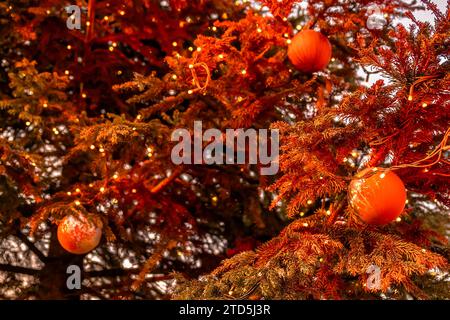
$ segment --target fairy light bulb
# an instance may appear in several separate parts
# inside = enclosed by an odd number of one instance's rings
[[[412,95],[409,95],[408,97],[408,101],[412,101],[413,99]]]

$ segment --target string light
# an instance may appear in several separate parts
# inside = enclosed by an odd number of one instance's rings
[[[291,44],[292,42],[292,40],[290,39],[288,39],[286,40],[287,44]]]
[[[87,96],[86,93],[82,93],[81,95],[84,100]]]
[[[96,149],[95,148],[95,145],[91,145],[90,148],[92,150]]]
[[[173,74],[175,75],[172,75],[172,79],[175,80],[177,79],[177,75]]]
[[[103,193],[105,190],[104,186],[103,188],[102,186],[100,189],[100,193],[101,191]]]
[[[246,75],[247,73],[247,71],[245,69],[241,71],[242,75]]]
[[[26,124],[26,126],[30,126],[31,124],[32,123],[28,121],[24,124]]]
[[[422,105],[423,108],[426,108],[428,105],[425,101]]]
[[[78,188],[76,188],[75,192],[78,193],[80,193],[82,191]]]
[[[67,45],[67,49],[70,50],[72,49],[72,46],[71,45]]]
[[[306,214],[304,212],[300,212],[300,216],[302,217]]]
[[[258,33],[261,33],[262,31],[261,27],[260,29],[259,27],[257,30]]]
[[[408,97],[408,101],[412,101],[413,99],[412,95],[409,95]]]
[[[213,26],[212,29],[213,31],[217,31],[217,27],[215,26]]]
[[[192,52],[194,49],[191,45],[188,49],[188,50]]]
[[[79,200],[76,200],[75,203],[75,205],[80,206],[81,204]]]
[[[113,176],[113,179],[117,179],[118,178],[118,174],[116,172]]]
[[[120,10],[119,13],[122,17],[123,16],[125,15],[125,11],[124,10]]]
[[[137,191],[137,190],[133,188],[132,191],[132,193],[136,193]]]
[[[67,193],[68,196],[71,196],[72,193],[69,191]]]
[[[65,70],[65,74],[68,75],[70,74],[70,71],[69,70]]]
[[[311,205],[313,202],[310,198],[307,202],[308,205]]]
[[[399,217],[397,217],[396,220],[397,222],[401,222],[401,218]]]
[[[45,102],[43,105],[44,108],[47,108],[48,106],[47,102],[46,104]]]
[[[224,59],[224,55],[222,54],[220,54],[218,55],[219,59]]]
[[[327,210],[326,213],[326,215],[331,215],[331,211],[329,210]]]
[[[188,94],[191,95],[193,92],[193,90],[188,90]]]
[[[176,47],[177,46],[177,42],[174,41],[172,44],[173,47]]]

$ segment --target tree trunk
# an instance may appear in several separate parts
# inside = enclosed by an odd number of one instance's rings
[[[56,227],[52,228],[49,251],[48,258],[43,269],[41,270],[40,285],[39,283],[38,295],[40,299],[55,300],[79,300],[81,291],[74,289],[70,290],[67,286],[67,279],[70,274],[67,274],[67,268],[71,265],[78,265],[82,271],[83,269],[83,255],[73,255],[65,251],[60,245],[58,241]]]

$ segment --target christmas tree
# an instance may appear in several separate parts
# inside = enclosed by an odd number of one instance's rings
[[[71,0],[7,0],[0,3],[0,298],[7,299],[450,299],[448,264],[449,255],[450,149],[449,3],[445,13],[432,1],[380,0],[376,1],[180,0]],[[235,151],[233,132],[249,134]],[[425,9],[434,18],[421,22],[413,13]],[[263,133],[270,138],[262,149]],[[180,148],[183,138],[190,139]]]

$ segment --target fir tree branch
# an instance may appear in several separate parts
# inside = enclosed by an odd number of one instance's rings
[[[24,274],[29,275],[36,275],[40,273],[41,271],[42,270],[28,268],[19,266],[15,266],[7,264],[0,264],[0,271],[4,271],[7,272]]]
[[[16,237],[20,239],[41,261],[45,263],[48,259],[35,245],[34,243],[29,240],[27,236],[22,233],[23,232],[18,231],[16,234]]]

